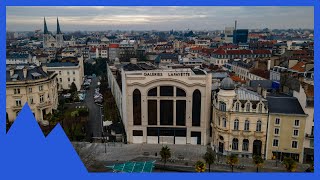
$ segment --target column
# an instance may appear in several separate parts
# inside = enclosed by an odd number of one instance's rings
[[[173,125],[175,128],[176,124],[176,99],[174,99],[173,102]]]

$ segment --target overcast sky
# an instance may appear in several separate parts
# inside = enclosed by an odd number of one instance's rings
[[[197,30],[221,30],[228,26],[234,26],[234,21],[238,20],[238,28],[247,28],[252,29],[268,27],[272,29],[277,28],[281,29],[294,28],[309,28],[313,29],[314,25],[314,10],[312,6],[308,7],[281,7],[275,6],[255,7],[251,6],[245,7],[225,6],[209,7],[175,7],[171,6],[165,7],[127,7],[123,6],[113,7],[94,6],[88,7],[81,6],[43,7],[27,7],[7,7],[7,30],[14,31],[26,31],[30,30],[43,29],[43,18],[45,15],[47,22],[49,31],[56,31],[56,18],[59,17],[60,25],[62,31],[69,31],[86,30],[90,31],[99,30],[169,30],[184,30],[188,29]]]

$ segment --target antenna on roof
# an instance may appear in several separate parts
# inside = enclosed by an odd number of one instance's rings
[[[237,30],[237,20],[235,20],[235,30]]]

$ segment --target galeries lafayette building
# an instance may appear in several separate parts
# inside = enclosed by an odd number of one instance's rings
[[[122,106],[123,120],[127,136],[128,143],[168,144],[198,144],[205,145],[210,142],[210,119],[211,93],[212,75],[200,69],[168,69],[146,68],[146,64],[129,64],[122,67]]]

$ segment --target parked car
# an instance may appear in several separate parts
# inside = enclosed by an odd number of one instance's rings
[[[95,94],[94,99],[99,99],[99,98],[103,99],[103,96],[101,95],[96,95]]]
[[[78,96],[80,101],[84,101],[85,97],[85,94],[83,93],[79,93]]]
[[[97,103],[102,103],[103,102],[103,98],[97,98],[97,100],[96,98],[94,102]]]
[[[70,98],[71,97],[71,93],[66,93],[68,94],[64,94],[63,97],[66,98]]]
[[[95,104],[99,106],[99,107],[103,107],[102,102],[95,102]]]

